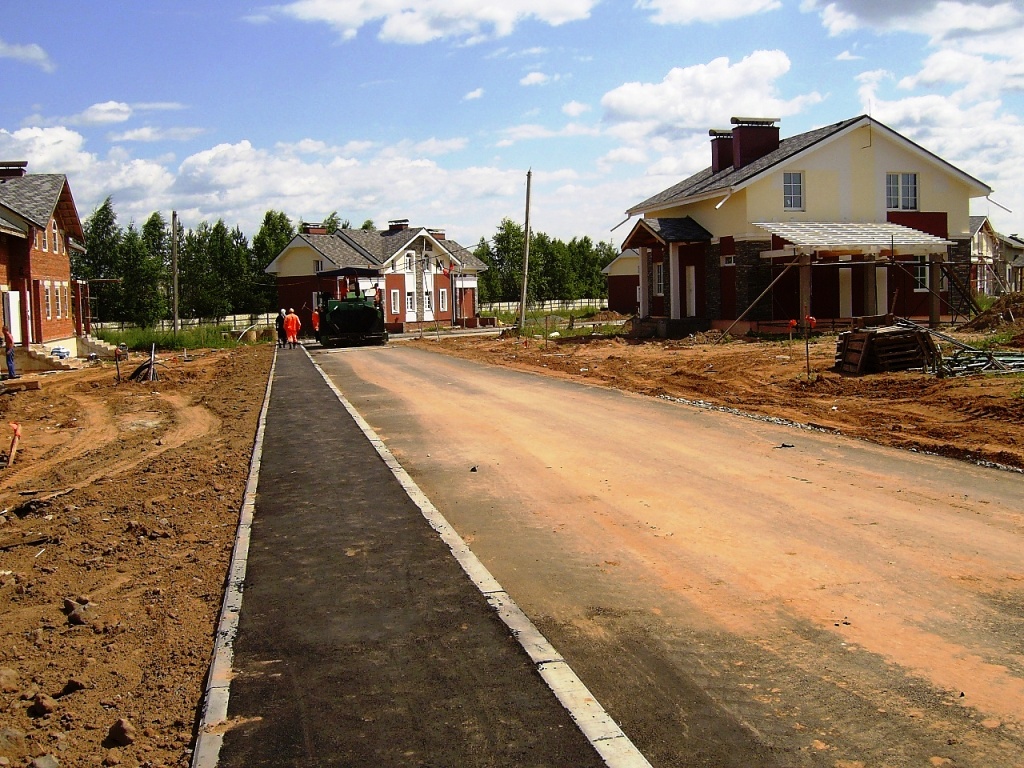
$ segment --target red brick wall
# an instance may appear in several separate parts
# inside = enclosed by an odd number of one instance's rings
[[[47,250],[42,250],[42,238],[37,238],[33,230],[28,259],[28,270],[30,278],[30,299],[32,310],[33,341],[38,344],[74,336],[75,330],[71,309],[71,290],[70,259],[64,241],[58,249],[52,238],[47,238]],[[50,289],[50,311],[47,317],[46,290],[48,284]],[[57,293],[59,289],[60,293],[58,309]]]

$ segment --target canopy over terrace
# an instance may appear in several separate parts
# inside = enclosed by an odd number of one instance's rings
[[[810,317],[811,295],[811,265],[817,255],[859,253],[876,257],[859,263],[866,266],[891,258],[896,254],[933,256],[928,261],[931,287],[940,285],[943,263],[953,242],[909,227],[887,222],[792,222],[754,223],[788,244],[783,248],[762,253],[764,258],[776,258],[789,255],[796,258],[800,277],[800,315],[802,324]],[[931,290],[929,298],[929,322],[934,328],[939,324],[941,300],[938,290]],[[865,282],[866,300],[871,306],[878,301],[875,269],[867,269]]]

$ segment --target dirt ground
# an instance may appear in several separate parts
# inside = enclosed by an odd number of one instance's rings
[[[472,337],[434,339],[428,336],[414,342],[452,355],[574,379],[647,395],[681,399],[707,407],[736,410],[772,419],[779,419],[895,447],[1024,470],[1024,375],[980,375],[941,379],[918,371],[849,377],[833,372],[836,336],[813,337],[807,350],[803,339],[772,341],[739,340],[715,345],[715,335],[678,340],[589,337],[559,339]],[[1014,343],[1024,348],[1024,320],[998,329],[1016,331]],[[975,344],[984,339],[985,333],[955,334],[964,342]]]
[[[22,438],[14,465],[0,471],[0,765],[28,765],[33,758],[53,754],[63,765],[185,766],[190,760],[196,716],[212,646],[212,637],[273,347],[266,345],[200,354],[188,361],[166,355],[155,383],[117,383],[113,364],[39,377],[42,389],[0,395],[0,451],[7,451],[11,421],[21,424]],[[831,372],[836,338],[825,336],[810,343],[810,377],[802,340],[712,343],[706,337],[676,341],[587,338],[568,340],[427,337],[414,343],[451,354],[637,392],[791,421],[888,445],[1024,469],[1024,376],[937,378],[919,373],[880,374],[851,379]]]
[[[157,382],[117,383],[113,364],[42,376],[28,374],[23,381],[40,380],[41,390],[0,395],[0,447],[6,455],[11,435],[8,421],[21,424],[22,436],[13,466],[0,470],[0,719],[0,765],[24,765],[50,754],[62,765],[181,766],[189,763],[197,710],[212,649],[212,638],[273,349],[272,345],[194,355],[191,361],[164,356]]]

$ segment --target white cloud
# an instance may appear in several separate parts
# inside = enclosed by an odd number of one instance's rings
[[[848,50],[845,50],[839,54],[835,57],[836,61],[854,61],[861,60],[864,58],[862,56],[856,55]]]
[[[529,73],[520,79],[519,84],[525,86],[540,85],[544,85],[552,81],[552,77],[536,70]]]
[[[101,103],[93,104],[81,113],[70,117],[66,120],[73,125],[101,125],[125,122],[133,116],[133,108],[125,102],[108,101]]]
[[[189,141],[204,133],[204,129],[192,127],[159,128],[151,126],[138,128],[111,135],[110,140],[114,142],[146,142],[171,141]]]
[[[588,18],[597,0],[518,0],[514,2],[466,2],[462,0],[422,0],[414,5],[388,0],[297,0],[275,7],[277,11],[301,21],[328,24],[345,40],[351,40],[366,24],[381,22],[379,38],[390,43],[420,44],[439,39],[454,38],[470,44],[507,36],[523,21],[534,20],[553,26]]]
[[[422,154],[428,156],[438,156],[459,151],[465,148],[468,143],[467,139],[461,137],[449,139],[438,139],[433,137],[427,140],[415,143],[412,150],[416,154]]]
[[[577,117],[582,114],[591,110],[590,106],[577,101],[570,101],[562,106],[562,112],[571,117]]]
[[[661,83],[626,83],[606,93],[601,101],[607,120],[614,125],[627,126],[626,133],[633,133],[639,138],[650,134],[701,131],[724,124],[734,115],[762,115],[780,118],[797,113],[822,99],[820,94],[813,92],[786,99],[779,96],[777,82],[790,70],[790,60],[783,51],[755,51],[734,65],[725,57],[715,59],[708,63],[670,70]]]
[[[37,44],[20,45],[8,43],[0,38],[0,58],[8,58],[38,67],[49,74],[56,70],[56,66],[42,47]]]
[[[481,87],[467,93],[463,98],[463,100],[468,101],[481,99],[484,94],[484,89]]]
[[[577,123],[569,123],[559,129],[552,129],[536,124],[523,124],[505,129],[501,132],[502,137],[497,143],[497,147],[507,147],[522,141],[557,138],[562,137],[597,136],[601,134],[598,128]]]
[[[637,7],[654,11],[651,21],[657,24],[688,24],[698,22],[714,22],[735,19],[782,8],[781,0],[718,0],[711,2],[704,0],[637,0]]]

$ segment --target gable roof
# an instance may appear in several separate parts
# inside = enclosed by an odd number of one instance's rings
[[[866,125],[875,128],[912,151],[923,156],[959,177],[979,192],[978,197],[992,193],[991,188],[866,114],[780,140],[778,149],[738,169],[731,166],[714,173],[710,166],[669,188],[628,209],[627,215],[632,216],[707,197],[730,194],[744,188],[780,164],[794,159],[855,129]]]
[[[65,228],[72,237],[84,241],[84,232],[65,175],[61,174],[28,174],[21,176],[0,178],[0,206],[4,207],[38,228],[44,228],[55,213],[61,218]]]
[[[446,253],[459,265],[479,271],[486,270],[486,265],[454,240],[437,240],[427,229],[410,229],[398,230],[339,229],[332,234],[297,234],[264,270],[268,273],[278,272],[278,261],[293,247],[304,243],[321,255],[335,268],[356,267],[383,271],[391,260],[405,252],[410,244],[420,236],[426,236],[439,246],[441,252]]]
[[[644,242],[681,243],[710,242],[713,236],[690,216],[674,218],[644,218],[637,221],[633,228],[623,241],[623,249],[627,249],[642,246]]]

